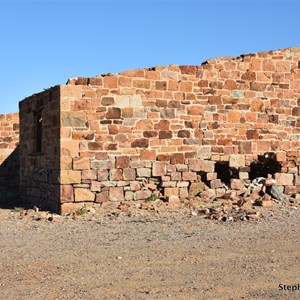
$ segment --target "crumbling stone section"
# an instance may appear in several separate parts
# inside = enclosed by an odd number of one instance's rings
[[[19,106],[20,112],[20,179],[21,197],[24,203],[28,205],[36,205],[41,208],[54,210],[58,211],[60,206],[59,192],[60,188],[59,183],[60,161],[60,96],[59,87],[53,87],[53,88],[32,96],[20,102]]]
[[[9,114],[4,114],[0,115],[0,205],[3,207],[9,206],[13,202],[15,203],[19,196],[19,156],[18,152],[19,152],[18,146],[19,142],[19,113],[11,113]]]
[[[21,177],[30,197],[54,198],[63,213],[79,207],[81,203],[94,202],[104,205],[108,202],[117,203],[128,200],[138,200],[159,196],[175,199],[189,197],[191,184],[203,181],[209,188],[201,192],[202,197],[221,197],[228,188],[238,190],[254,177],[271,174],[277,181],[278,187],[288,195],[299,198],[300,178],[300,48],[290,48],[274,51],[208,60],[200,66],[180,66],[174,65],[128,71],[117,74],[108,74],[91,78],[70,78],[67,84],[50,90],[57,94],[55,101],[45,100],[43,108],[43,139],[47,145],[42,156],[30,155],[33,141],[33,116],[40,94],[21,102],[21,128],[24,133],[21,142],[23,152],[21,157],[25,162],[21,167]],[[59,186],[59,196],[54,191]]]

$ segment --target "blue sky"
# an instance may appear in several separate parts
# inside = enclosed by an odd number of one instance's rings
[[[116,73],[130,69],[175,63],[181,65],[188,64],[197,65],[210,58],[222,56],[231,56],[300,45],[299,17],[300,1],[296,0],[246,0],[232,1],[222,0],[216,1],[210,0],[151,0],[130,1],[124,0],[84,0],[54,0],[50,1],[0,0],[0,63],[1,113],[18,111],[18,102],[24,98],[54,85],[65,84],[68,78],[74,76],[94,76],[109,72]]]

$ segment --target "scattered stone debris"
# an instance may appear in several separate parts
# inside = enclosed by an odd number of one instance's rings
[[[209,193],[209,189],[203,182],[191,183],[189,190],[189,196],[183,199],[173,195],[163,196],[155,190],[155,185],[151,186],[155,195],[142,200],[134,201],[126,201],[114,202],[112,207],[109,201],[101,204],[87,204],[75,211],[62,216],[43,211],[36,207],[26,210],[22,208],[15,208],[15,212],[19,214],[19,218],[25,218],[37,221],[50,223],[62,221],[69,219],[76,220],[81,219],[96,220],[100,218],[107,218],[112,219],[126,217],[143,216],[141,217],[152,216],[169,217],[173,214],[179,213],[188,217],[201,217],[222,222],[255,221],[273,214],[273,212],[284,207],[293,209],[297,209],[300,203],[297,199],[288,197],[281,192],[273,178],[266,178],[260,177],[246,183],[237,190],[231,189],[227,189],[225,194],[219,197]]]

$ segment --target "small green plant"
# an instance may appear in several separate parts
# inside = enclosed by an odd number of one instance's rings
[[[75,214],[78,216],[81,216],[87,214],[88,212],[89,211],[85,208],[81,208],[76,211],[75,210]]]
[[[149,201],[154,201],[159,199],[159,197],[158,196],[153,194],[154,195],[152,195],[147,198],[146,199],[147,203]]]

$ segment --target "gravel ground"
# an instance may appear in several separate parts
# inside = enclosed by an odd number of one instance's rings
[[[125,214],[88,215],[74,218],[54,216],[49,219],[42,216],[11,210],[0,210],[0,285],[1,289],[0,298],[4,300],[63,299],[226,299],[300,299],[300,290],[290,291],[280,290],[279,284],[300,286],[300,222],[299,211],[294,208],[287,207],[268,214],[256,221],[221,222],[207,219],[199,215],[184,214],[177,211],[158,215],[149,212],[135,215]]]

